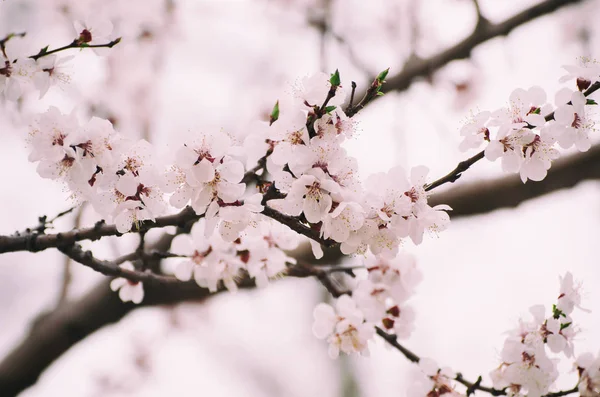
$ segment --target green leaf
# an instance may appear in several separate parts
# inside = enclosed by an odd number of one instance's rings
[[[566,328],[570,326],[573,323],[571,322],[567,323],[565,323],[560,325],[560,329],[561,331]]]
[[[331,76],[329,81],[331,85],[337,87],[341,85],[340,74],[339,76],[339,72],[336,68],[336,70]]]
[[[532,113],[535,114],[541,114],[541,107],[540,109],[539,107],[535,109]]]
[[[566,317],[566,316],[560,309],[559,310],[555,304],[553,304],[552,309],[553,314],[553,318],[557,319],[561,317]]]
[[[587,105],[598,105],[598,103],[593,99],[587,99],[586,104]]]
[[[329,113],[336,109],[336,106],[330,105],[331,106],[326,106],[324,110],[325,110],[326,113]]]
[[[379,83],[383,83],[389,72],[389,68],[386,69],[380,73],[379,74],[376,79],[377,79]]]
[[[376,95],[378,96],[382,96],[385,94],[383,92],[379,91],[378,91]]]
[[[269,122],[271,126],[275,121],[277,121],[278,120],[280,111],[279,108],[279,101],[276,101],[276,102],[274,106],[270,115],[270,119]]]
[[[39,51],[38,55],[42,55],[46,54],[49,47],[48,45],[44,47]]]

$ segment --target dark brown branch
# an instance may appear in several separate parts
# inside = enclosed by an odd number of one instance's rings
[[[327,247],[331,247],[337,244],[335,241],[328,239],[324,239],[320,236],[320,232],[307,226],[303,224],[295,217],[290,216],[277,211],[267,206],[265,206],[262,214],[271,218],[282,224],[286,225],[296,232],[309,238]]]
[[[77,244],[67,247],[59,247],[58,249],[64,254],[73,260],[107,276],[122,277],[134,282],[169,284],[179,284],[183,282],[174,277],[160,275],[147,271],[133,271],[122,268],[114,262],[95,259],[91,251],[85,251]],[[136,257],[141,254],[136,251]]]
[[[425,186],[425,190],[428,191],[432,190],[446,183],[453,183],[467,170],[476,162],[484,158],[485,152],[484,150],[464,161],[460,162],[455,169],[445,176]],[[600,80],[592,84],[583,94],[587,97],[600,89]],[[545,120],[548,121],[553,120],[554,116],[554,111],[545,116]],[[528,125],[524,128],[529,128],[533,129],[533,126]]]
[[[141,304],[123,303],[115,292],[111,291],[108,280],[101,283],[81,299],[75,302],[67,302],[51,312],[40,315],[32,325],[29,333],[17,347],[0,362],[0,389],[3,397],[14,396],[35,383],[42,372],[58,358],[79,341],[106,325],[119,321],[132,310],[149,306],[176,304],[182,302],[200,302],[214,295],[194,282],[160,283],[149,283],[144,285],[145,295]],[[150,266],[153,270],[157,268],[161,257],[172,257],[167,251],[173,236],[165,234],[154,247],[149,255],[156,263]],[[328,271],[304,265],[289,267],[286,275],[292,277],[309,277],[324,274]],[[252,288],[255,284],[249,277],[243,277],[238,283],[239,288]],[[219,292],[224,290],[221,285]]]
[[[480,160],[484,158],[484,150],[475,155],[470,158],[459,163],[455,169],[445,176],[435,181],[430,184],[426,185],[425,190],[429,191],[444,184],[449,182],[453,183],[467,170],[475,163]]]
[[[455,45],[427,59],[413,59],[405,65],[400,73],[389,77],[386,84],[382,88],[382,92],[402,91],[408,88],[417,78],[428,76],[452,61],[467,58],[471,55],[471,51],[480,44],[493,38],[507,35],[516,28],[539,17],[549,14],[567,5],[579,3],[583,0],[545,0],[500,23],[495,24],[489,23],[478,23],[472,34]],[[366,89],[361,93],[357,93],[358,98],[366,95]]]
[[[120,236],[121,234],[117,230],[115,225],[107,225],[102,221],[89,228],[75,229],[68,232],[52,234],[30,234],[10,236],[0,236],[0,253],[22,251],[36,252],[50,248],[67,247],[78,241],[89,240],[94,241],[107,236]],[[142,223],[138,229],[134,228],[130,231],[133,233],[149,230],[153,228],[162,228],[168,226],[179,226],[184,227],[187,223],[197,221],[201,216],[196,215],[191,207],[187,207],[177,214],[160,217],[154,222],[147,221]]]
[[[523,184],[518,175],[512,175],[490,180],[476,181],[460,185],[432,195],[429,200],[430,205],[447,204],[454,210],[450,212],[452,218],[486,213],[501,208],[513,208],[525,201],[562,189],[570,188],[585,180],[600,180],[600,145],[592,147],[588,152],[572,155],[555,161],[549,171],[547,176],[543,181]]]
[[[83,49],[84,48],[111,48],[121,42],[121,37],[104,44],[88,44],[77,39],[67,45],[48,51],[48,47],[43,48],[35,55],[30,56],[29,58],[36,60],[42,57],[57,53],[65,50],[77,48]]]

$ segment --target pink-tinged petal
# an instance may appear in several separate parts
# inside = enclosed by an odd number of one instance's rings
[[[575,112],[573,106],[569,105],[559,106],[555,111],[554,118],[558,124],[559,123],[565,126],[571,126],[574,120],[575,116]]]
[[[311,246],[312,252],[316,260],[317,259],[321,259],[323,256],[324,255],[323,250],[320,244],[315,241],[311,239],[309,239],[309,242]]]
[[[569,102],[574,91],[566,87],[562,87],[555,95],[555,103],[558,107],[559,106],[563,105]]]
[[[189,260],[185,260],[176,266],[174,274],[176,278],[182,281],[188,281],[191,279],[193,271],[194,265],[193,261]]]
[[[192,202],[194,209],[196,209],[196,207],[201,208],[208,206],[215,196],[212,186],[207,185],[199,191],[195,197]]]
[[[112,291],[116,291],[121,288],[125,285],[127,284],[127,280],[124,278],[116,278],[112,280],[110,284],[110,287]]]
[[[520,168],[523,161],[522,155],[513,151],[507,151],[502,158],[502,168],[505,172],[509,172],[514,173],[518,172]]]
[[[587,102],[587,99],[584,94],[578,91],[574,92],[571,98],[571,101],[574,107],[579,110],[583,110],[583,109]]]
[[[525,117],[525,121],[531,125],[538,127],[539,127],[543,126],[546,122],[545,117],[539,114],[530,114],[526,116]]]
[[[116,189],[125,196],[127,197],[136,195],[140,180],[131,174],[127,174],[120,177],[116,185]]]
[[[131,291],[131,301],[136,304],[140,304],[142,301],[144,296],[143,283],[139,282],[134,286],[132,286]]]
[[[126,233],[130,231],[134,220],[133,216],[131,211],[126,210],[117,215],[114,220],[116,225],[118,233]]]
[[[306,197],[303,202],[303,211],[306,218],[310,223],[317,223],[321,221],[324,214],[321,210],[321,202],[324,197],[330,197],[322,194],[320,199],[315,197],[311,196]]]
[[[504,147],[500,142],[496,141],[491,141],[488,145],[485,150],[485,156],[488,160],[492,161],[496,161],[499,158],[504,154]]]
[[[223,283],[228,290],[228,291],[232,293],[236,293],[238,291],[238,287],[234,280],[231,278],[225,278],[224,280],[223,278]]]
[[[283,200],[279,200],[283,202],[283,211],[287,214],[293,216],[298,216],[302,213],[303,207],[303,201],[302,197],[296,197],[289,195]],[[271,206],[273,200],[268,202]]]
[[[179,235],[175,236],[171,244],[171,252],[181,255],[193,255],[195,248],[190,235],[184,234]],[[196,224],[193,226],[196,227]]]
[[[416,166],[411,169],[411,183],[414,185],[421,185],[425,184],[425,182],[427,175],[429,171],[428,167],[424,166]]]
[[[5,95],[7,99],[11,101],[14,101],[18,100],[22,93],[22,90],[20,85],[18,81],[17,80],[13,78],[9,78],[5,87]]]
[[[244,175],[244,168],[241,162],[237,161],[229,161],[224,163],[218,167],[218,171],[222,178],[223,178],[229,182],[236,183],[240,183]]]
[[[188,169],[193,167],[194,163],[198,160],[199,156],[197,152],[188,146],[181,146],[177,151],[175,159],[175,165],[183,169]]]
[[[55,179],[59,178],[61,173],[61,169],[56,163],[47,161],[41,161],[35,169],[42,178],[51,179]]]
[[[127,284],[122,287],[119,291],[119,295],[120,299],[124,302],[127,302],[132,301],[133,291],[133,290],[129,284]]]
[[[591,142],[588,136],[580,131],[577,132],[577,137],[575,141],[575,143],[576,147],[579,151],[584,152],[588,151],[591,147]]]
[[[241,199],[245,192],[246,185],[242,183],[235,183],[224,181],[222,181],[217,184],[217,193],[220,198],[226,203],[232,203],[237,201]]]
[[[206,219],[212,219],[216,217],[216,215],[220,208],[217,202],[213,201],[209,206],[206,213]],[[208,226],[205,226],[205,229],[208,229]]]
[[[525,177],[524,182],[528,178],[534,181],[540,181],[544,179],[547,174],[547,170],[542,161],[536,160],[529,160],[523,164],[520,171],[522,179]]]
[[[203,183],[207,183],[213,181],[215,177],[215,170],[212,163],[205,158],[199,163],[192,167],[192,172],[194,177],[198,182]]]
[[[243,225],[236,224],[231,222],[223,221],[219,225],[219,232],[222,238],[227,242],[232,242],[236,240],[239,236],[240,230],[238,229],[243,229]]]
[[[331,344],[330,344],[328,348],[328,354],[331,359],[337,359],[339,356],[339,348],[337,345]]]
[[[528,92],[521,88],[517,88],[510,94],[509,99],[510,103],[520,107],[524,105],[526,100],[524,99],[528,97]]]
[[[183,186],[176,190],[170,198],[169,202],[173,207],[178,208],[182,208],[186,206],[189,202],[192,196],[193,191],[194,190],[187,186]]]
[[[565,349],[566,345],[566,341],[564,337],[560,335],[554,334],[552,334],[547,336],[547,344],[551,351],[555,353],[559,353],[563,351]]]
[[[547,97],[545,92],[542,87],[536,86],[532,86],[528,91],[529,97],[533,105],[540,106],[546,102]]]
[[[272,153],[270,157],[274,164],[280,165],[282,166],[286,164],[292,157],[292,149],[291,145],[287,142],[279,142],[274,148]]]

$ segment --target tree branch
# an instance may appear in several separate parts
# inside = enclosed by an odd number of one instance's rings
[[[600,180],[600,145],[595,145],[588,152],[572,155],[556,161],[550,169],[544,181],[523,184],[518,175],[512,175],[490,180],[477,181],[460,185],[432,195],[429,200],[429,205],[448,204],[452,209],[451,218],[481,214],[502,208],[513,208],[523,202],[561,189],[570,188],[585,180]]]
[[[406,90],[416,78],[428,76],[452,61],[467,58],[471,55],[471,51],[480,44],[493,38],[507,35],[516,28],[539,17],[549,14],[567,5],[579,3],[583,0],[545,0],[500,23],[493,24],[484,19],[480,19],[472,34],[453,46],[426,59],[417,59],[411,58],[411,62],[405,64],[401,72],[387,79],[387,84],[383,86],[382,92],[401,91]],[[366,89],[356,95],[360,98],[366,95]]]

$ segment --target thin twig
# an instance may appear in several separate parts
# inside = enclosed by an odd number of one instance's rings
[[[430,191],[448,182],[453,183],[460,178],[462,174],[478,161],[484,158],[485,150],[482,151],[468,159],[460,162],[455,169],[443,177],[425,186],[425,191]],[[593,93],[600,89],[600,80],[592,84],[583,94],[587,97]],[[550,122],[554,117],[554,111],[545,116],[545,120]],[[524,128],[533,128],[533,126],[529,125]]]
[[[412,57],[410,62],[405,64],[401,72],[388,78],[388,83],[383,87],[382,92],[399,91],[407,89],[417,78],[429,76],[452,61],[469,57],[473,49],[482,43],[496,37],[508,35],[514,29],[537,18],[551,13],[565,6],[582,2],[582,0],[546,0],[527,9],[499,23],[488,23],[477,26],[470,35],[455,45],[426,59],[416,60]],[[359,96],[366,94],[366,89]]]
[[[122,277],[133,282],[141,282],[166,284],[181,283],[181,281],[172,276],[167,276],[159,275],[149,272],[127,270],[122,268],[113,262],[95,259],[91,251],[84,251],[79,244],[74,244],[70,246],[62,246],[57,248],[62,252],[73,260],[107,276]]]
[[[58,299],[57,306],[62,305],[67,299],[72,279],[71,258],[65,255],[63,266],[62,282]],[[76,228],[80,227],[81,220],[85,206],[83,205],[78,208],[76,216],[73,223],[73,227]],[[75,207],[67,210],[60,213],[53,218],[50,223],[62,216],[63,216],[71,212]]]
[[[90,48],[111,48],[121,42],[121,37],[104,44],[90,44],[84,43],[77,39],[67,45],[48,51],[46,46],[43,48],[35,55],[30,56],[29,58],[36,60],[43,57],[62,51],[75,48],[81,48],[79,49]]]

